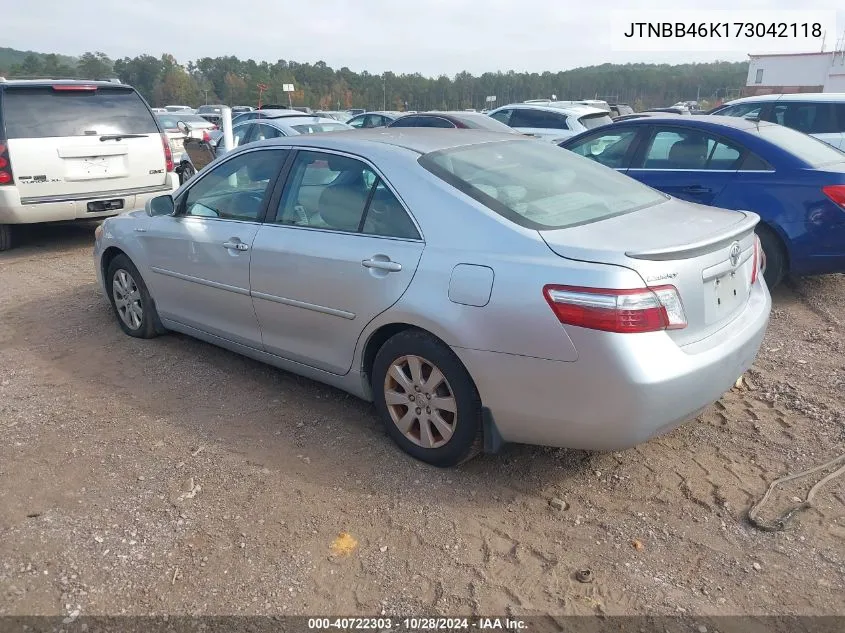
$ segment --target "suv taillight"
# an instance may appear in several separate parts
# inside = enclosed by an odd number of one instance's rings
[[[0,186],[13,184],[13,176],[10,157],[9,155],[8,144],[4,141],[0,139]]]
[[[845,211],[845,185],[830,185],[822,188],[823,193],[838,206]]]
[[[670,285],[635,289],[611,289],[550,285],[543,288],[543,295],[561,323],[597,330],[621,333],[637,333],[686,328],[687,321],[681,298],[676,288]]]
[[[165,134],[161,134],[166,164],[166,172],[174,172],[174,166],[172,150],[170,144],[169,137]]]

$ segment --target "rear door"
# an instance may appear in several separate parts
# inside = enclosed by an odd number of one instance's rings
[[[743,151],[735,142],[699,129],[672,125],[653,125],[649,136],[640,146],[627,174],[646,184],[677,198],[705,205],[711,205],[724,188],[736,178]]]
[[[168,183],[163,137],[151,111],[136,91],[130,87],[118,85],[110,86],[70,84],[57,84],[42,86],[7,86],[4,91],[3,110],[10,153],[21,198],[35,201],[39,198],[87,195],[98,197],[104,193],[163,189]]]
[[[424,247],[419,230],[395,194],[371,165],[353,157],[318,151],[299,151],[294,161],[280,203],[273,203],[253,243],[250,276],[255,313],[260,323],[265,351],[336,374],[344,374],[349,370],[359,336],[370,321],[398,301],[412,280]]]

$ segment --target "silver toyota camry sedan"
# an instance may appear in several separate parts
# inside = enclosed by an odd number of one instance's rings
[[[772,300],[762,278],[756,214],[704,207],[676,200],[588,159],[532,139],[474,130],[379,129],[274,139],[246,145],[220,157],[173,194],[152,199],[144,209],[107,219],[96,232],[96,272],[124,333],[148,339],[171,329],[339,388],[374,403],[391,437],[412,456],[438,466],[451,466],[510,442],[600,450],[628,448],[680,425],[719,398],[754,361],[767,325]]]

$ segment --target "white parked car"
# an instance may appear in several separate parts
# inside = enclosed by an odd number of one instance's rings
[[[582,105],[561,105],[551,102],[546,104],[536,103],[522,103],[506,105],[489,112],[489,116],[523,133],[533,135],[545,140],[557,143],[589,129],[612,123],[612,119],[608,111],[590,106]]]
[[[839,149],[845,150],[845,93],[802,93],[800,94],[771,94],[742,98],[731,101],[709,112],[709,114],[754,118],[775,123],[798,130],[822,140]]]
[[[133,87],[112,82],[65,80],[7,80],[0,78],[0,250],[11,249],[14,225],[106,217],[143,206],[147,200],[177,188],[171,147],[149,106]]]

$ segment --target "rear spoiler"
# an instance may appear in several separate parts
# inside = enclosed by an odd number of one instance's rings
[[[753,212],[747,211],[739,211],[744,217],[734,225],[701,240],[679,247],[674,246],[670,247],[639,251],[632,251],[626,252],[626,256],[634,259],[662,261],[667,260],[694,258],[711,250],[717,246],[745,237],[748,233],[752,232],[760,220],[760,216]]]

